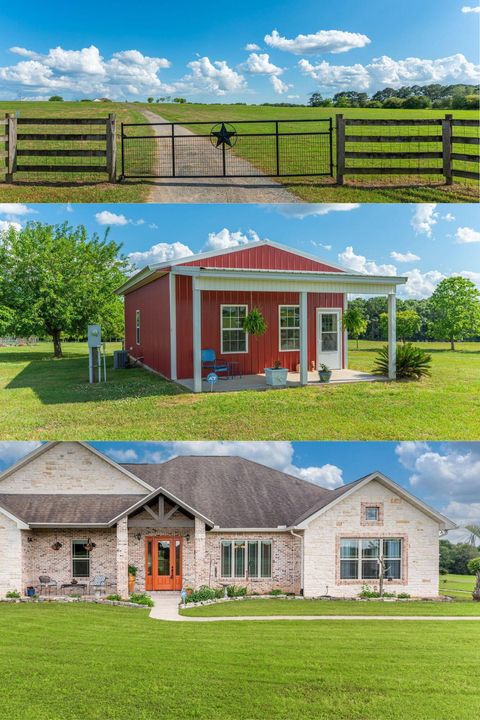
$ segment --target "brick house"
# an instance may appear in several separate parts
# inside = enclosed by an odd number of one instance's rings
[[[160,464],[118,464],[83,442],[51,442],[41,446],[0,475],[0,594],[38,584],[39,575],[49,575],[60,586],[76,580],[87,592],[93,577],[103,574],[122,597],[127,596],[128,564],[138,567],[136,590],[176,590],[190,586],[231,584],[246,585],[250,592],[265,592],[277,588],[311,597],[326,595],[349,597],[357,594],[365,583],[376,587],[382,558],[389,590],[430,598],[438,595],[438,568],[439,536],[456,525],[377,471],[352,483],[329,490],[239,457],[181,456]]]

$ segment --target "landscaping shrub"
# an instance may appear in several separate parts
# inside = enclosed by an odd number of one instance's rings
[[[474,589],[472,593],[473,600],[480,602],[480,556],[469,561],[467,566],[470,573],[476,575],[476,584]]]
[[[396,373],[398,378],[408,378],[419,379],[423,376],[430,376],[431,360],[432,359],[430,354],[410,343],[397,346],[397,350]],[[389,363],[387,346],[384,346],[378,351],[373,372],[388,376]]]
[[[143,605],[150,607],[154,607],[154,602],[151,597],[150,597],[145,593],[132,593],[129,598],[129,601],[136,604]]]
[[[106,596],[106,599],[112,601],[121,601],[122,599],[120,595],[116,594],[113,594]]]
[[[186,601],[187,603],[194,602],[199,602],[216,599],[223,597],[223,589],[221,588],[215,589],[208,586],[201,586],[198,590],[194,591],[189,595],[187,596]]]
[[[364,598],[378,598],[380,597],[380,593],[376,591],[374,591],[371,587],[367,585],[363,585],[362,587],[362,591],[359,593],[359,597]]]
[[[227,587],[227,593],[228,597],[242,597],[246,596],[247,592],[247,588],[243,586],[242,586],[231,585]]]
[[[279,589],[272,589],[269,593],[270,596],[276,596],[285,594],[283,590]]]
[[[9,590],[6,594],[6,598],[15,599],[17,599],[21,597],[20,593],[18,591],[14,590],[10,591]]]
[[[397,595],[398,600],[399,599],[410,599],[410,594],[405,592],[402,592]]]

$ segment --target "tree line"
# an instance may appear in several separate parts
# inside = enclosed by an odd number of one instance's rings
[[[417,85],[405,86],[395,89],[388,86],[370,96],[365,92],[360,92],[351,90],[338,92],[333,97],[324,98],[320,92],[313,92],[310,96],[309,105],[313,107],[364,108],[409,109],[478,109],[480,105],[480,85],[455,84],[451,85],[431,84],[423,86]]]

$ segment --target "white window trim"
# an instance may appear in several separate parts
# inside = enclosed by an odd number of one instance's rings
[[[141,312],[138,308],[136,311],[135,318],[135,325],[136,341],[136,345],[140,345],[141,343]]]
[[[90,577],[91,573],[91,561],[90,552],[87,551],[88,553],[88,568],[89,572],[88,575],[83,576],[79,575],[75,575],[73,571],[74,569],[74,560],[83,560],[87,559],[86,557],[78,558],[74,555],[74,544],[81,544],[85,545],[89,540],[85,538],[75,538],[71,540],[71,562],[72,578],[78,577],[81,578],[85,578]]]
[[[379,522],[380,518],[380,507],[377,505],[369,505],[364,508],[365,511],[365,515],[364,520],[367,522]],[[370,510],[375,510],[376,512],[376,517],[374,518],[370,518],[369,519],[368,514]]]
[[[220,333],[221,355],[227,355],[248,354],[249,350],[249,334],[245,331],[246,341],[246,347],[245,351],[225,351],[223,348],[223,307],[244,307],[246,311],[246,315],[248,315],[248,305],[241,303],[226,303],[220,305]],[[226,331],[232,330],[229,328],[225,328]]]
[[[388,560],[400,562],[400,577],[392,579],[397,582],[403,582],[403,562],[404,546],[402,537],[385,537],[380,535],[375,537],[346,537],[341,540],[357,541],[358,554],[358,558],[341,558],[341,543],[339,548],[340,576],[340,581],[377,582],[379,578],[363,578],[363,561],[377,558],[363,558],[362,545],[364,540],[379,540],[379,549],[381,553],[380,558],[383,554],[383,543],[387,540],[398,540],[400,543],[400,556],[388,558]],[[357,561],[357,578],[343,578],[341,574],[342,561]]]
[[[234,538],[232,539],[224,538],[219,542],[220,552],[220,579],[237,580],[246,579],[254,581],[269,580],[273,578],[273,538],[251,538]],[[250,576],[248,573],[248,542],[255,542],[258,544],[257,557],[258,576]],[[240,576],[235,574],[235,541],[243,541],[245,545],[244,552],[244,574]],[[261,576],[261,551],[262,543],[269,543],[271,548],[270,559],[270,576]],[[231,575],[222,575],[222,545],[226,543],[231,543]]]
[[[281,308],[298,308],[300,314],[300,304],[283,304],[278,306],[278,346],[279,352],[300,352],[300,345],[296,348],[282,349],[281,344],[281,329],[282,331],[281,320]],[[300,315],[299,318],[299,323],[298,327],[288,328],[283,328],[284,329],[298,329],[299,333],[299,342],[300,340],[301,329],[300,324]]]

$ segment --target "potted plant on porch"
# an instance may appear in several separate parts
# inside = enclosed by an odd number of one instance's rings
[[[322,383],[327,383],[329,382],[331,378],[332,372],[330,368],[324,364],[320,364],[318,370],[319,377],[319,381]]]
[[[288,368],[283,368],[280,360],[276,360],[273,365],[273,367],[268,368],[264,368],[265,375],[266,379],[266,383],[271,386],[279,387],[283,387],[287,385]]]
[[[134,592],[135,588],[136,576],[138,571],[137,567],[133,565],[129,565],[128,568],[128,589],[129,595]]]

